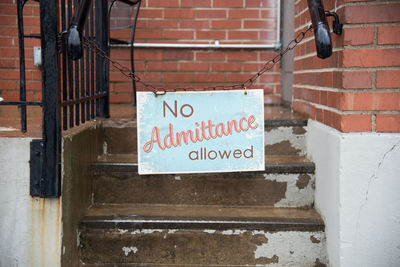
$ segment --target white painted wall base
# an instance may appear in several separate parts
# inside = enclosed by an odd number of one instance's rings
[[[307,147],[309,155],[316,165],[316,187],[315,204],[324,219],[326,226],[328,258],[332,267],[373,266],[400,266],[400,133],[343,133],[315,121],[309,120],[307,138]]]
[[[60,198],[54,199],[48,199],[32,198],[29,193],[29,169],[30,143],[31,139],[25,138],[0,138],[0,266],[14,267],[29,266],[60,266],[61,229]]]

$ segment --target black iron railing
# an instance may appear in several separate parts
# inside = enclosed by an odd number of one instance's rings
[[[34,140],[31,145],[31,181],[30,192],[32,196],[49,197],[58,197],[61,193],[61,143],[62,129],[66,130],[97,117],[109,117],[109,70],[108,61],[87,48],[83,48],[81,57],[74,61],[68,53],[66,33],[68,28],[71,25],[73,14],[88,13],[84,16],[80,16],[79,24],[82,25],[81,33],[89,40],[94,41],[103,51],[108,51],[108,6],[107,1],[101,0],[79,0],[55,0],[44,0],[38,1],[40,6],[40,35],[24,35],[23,18],[23,9],[27,0],[17,0],[18,28],[20,58],[20,101],[1,101],[0,105],[16,105],[20,108],[21,116],[21,132],[27,132],[27,116],[26,106],[33,105],[42,106],[42,139]],[[26,101],[26,91],[24,38],[41,38],[42,66],[42,102]],[[82,3],[86,3],[85,10],[80,10]]]

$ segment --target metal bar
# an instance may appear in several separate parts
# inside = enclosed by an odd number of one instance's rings
[[[57,1],[40,1],[40,9],[41,41],[42,59],[42,85],[43,107],[43,159],[42,176],[40,182],[40,197],[58,197],[61,193],[61,184],[60,165],[61,153],[60,155],[61,141],[60,112],[59,103],[60,99],[58,79],[58,57],[57,42],[58,30]]]
[[[97,108],[96,112],[97,116],[102,117],[109,117],[109,79],[108,75],[109,67],[108,60],[107,60],[99,55],[96,55],[96,91],[99,93],[105,92],[107,95],[97,101],[98,105],[95,107]],[[95,16],[96,20],[96,26],[95,33],[97,44],[103,51],[109,51],[108,46],[108,16],[107,1],[96,0],[96,4],[95,8],[96,12]]]
[[[67,56],[68,71],[68,75],[69,95],[69,99],[73,99],[74,98],[73,87],[74,86],[73,81],[73,66],[72,61],[69,56],[68,58]],[[74,125],[74,107],[72,106],[70,106],[69,111],[69,126],[71,129]],[[68,15],[67,17],[68,21],[71,21],[72,13],[72,4],[71,0],[68,0],[67,5]]]
[[[42,106],[42,102],[30,101],[26,102],[28,101],[2,101],[1,100],[0,105],[18,105],[35,106]]]
[[[218,44],[220,43],[214,44],[196,44],[174,43],[136,43],[132,46],[142,48],[177,48],[200,49],[276,49],[280,48],[281,44],[280,43],[270,44]],[[129,47],[131,46],[128,42],[127,44],[110,44],[110,47]]]
[[[276,44],[276,49],[278,49],[280,48],[282,44],[281,43],[281,24],[281,0],[277,0],[277,15],[276,13],[277,19],[276,32],[277,40],[275,46]]]
[[[138,16],[141,3],[141,0],[138,0],[137,3],[135,15],[132,27],[131,38],[130,57],[131,55],[131,69],[132,73],[135,73],[134,62],[134,48],[133,46],[135,38],[135,34],[136,24]],[[136,106],[137,99],[136,94],[136,82],[133,78],[132,81],[133,92],[134,102],[134,106]]]
[[[94,76],[95,70],[94,65],[95,67],[95,54],[93,50],[89,53],[91,54],[91,61],[90,59],[91,64],[90,66],[91,72],[90,87],[91,85],[90,91],[90,95],[92,96],[94,95],[95,81]],[[92,9],[90,11],[90,37],[93,37],[94,31],[94,19],[95,21],[93,6]],[[90,104],[91,114],[91,116],[89,117],[94,118],[95,116],[95,102],[93,99]]]
[[[84,14],[78,14],[83,12],[82,10],[83,8],[81,7],[85,7],[87,2],[91,1],[89,0],[82,0],[78,5],[78,0],[74,0],[75,12],[75,13],[72,19],[72,24],[76,23],[80,24],[84,22]],[[75,94],[75,98],[79,98],[79,92],[80,88],[79,83],[79,75],[80,69],[78,60],[74,60],[75,66]],[[79,125],[80,124],[79,117],[80,110],[79,109],[79,104],[78,104],[76,105],[75,106],[75,125]],[[83,3],[82,6],[80,3]],[[76,20],[80,21],[76,22]],[[69,48],[70,44],[68,44]],[[79,18],[76,17],[79,16]],[[73,59],[75,59],[74,56]],[[81,29],[80,32],[81,34]]]
[[[40,37],[41,39],[40,34],[27,34],[23,36],[26,38],[36,38],[40,39]]]
[[[89,48],[87,47],[85,48],[86,52],[86,88],[85,95],[86,97],[90,97],[90,70],[89,65],[90,67],[89,54],[90,56]],[[86,107],[86,113],[85,111],[86,117],[86,121],[90,120],[90,101],[88,101],[85,103]],[[85,26],[85,37],[88,38],[89,38],[89,21]],[[90,18],[89,16],[88,21]]]
[[[107,96],[107,93],[101,93],[93,96],[85,97],[77,99],[69,100],[66,101],[61,103],[61,106],[65,107],[66,106],[74,105],[82,103],[95,99],[98,99]]]
[[[17,0],[18,25],[19,50],[20,73],[20,97],[21,105],[20,103],[21,117],[21,129],[22,133],[27,131],[26,110],[26,105],[23,103],[26,102],[26,86],[25,67],[25,63],[24,40],[23,17],[23,4],[22,0]]]
[[[66,51],[65,40],[63,36],[62,37],[61,41],[62,43],[62,78],[63,76],[62,83],[63,90],[62,97],[63,101],[67,100],[68,77],[67,72],[67,56]],[[66,15],[65,0],[61,0],[61,19],[62,31],[66,31]],[[63,130],[67,130],[68,128],[68,111],[67,107],[63,107]]]
[[[85,73],[84,58],[82,57],[80,61],[81,77],[81,98],[85,97]],[[85,103],[81,103],[81,123],[84,123],[85,121]]]

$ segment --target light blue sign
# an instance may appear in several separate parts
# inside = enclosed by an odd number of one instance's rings
[[[137,92],[138,156],[139,174],[184,173],[215,172],[251,171],[265,170],[264,153],[264,113],[263,90],[248,90],[246,95],[244,90],[230,91],[178,92],[169,92],[164,95],[155,96],[153,92]]]

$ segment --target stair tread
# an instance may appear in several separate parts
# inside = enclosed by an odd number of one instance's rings
[[[295,156],[277,155],[274,155],[270,156],[266,156],[265,159],[265,163],[268,164],[283,164],[304,163],[312,163],[311,161],[304,156]],[[138,158],[137,154],[105,154],[98,157],[98,162],[101,163],[105,162],[112,163],[126,163],[137,164]]]
[[[304,156],[284,156],[275,155],[271,156],[265,156],[265,172],[270,173],[314,173],[315,169],[315,164],[309,160]],[[98,157],[98,162],[93,163],[94,168],[95,172],[103,173],[104,172],[137,172],[137,154],[106,154]]]
[[[323,230],[324,224],[319,214],[313,209],[280,208],[266,207],[239,207],[183,205],[145,205],[123,204],[109,204],[107,205],[96,205],[89,209],[87,213],[81,222],[82,226],[97,228],[115,228],[122,225],[126,228],[132,227],[169,229],[180,228],[230,229],[254,229],[291,230],[294,226],[298,231],[300,227],[306,230]]]

